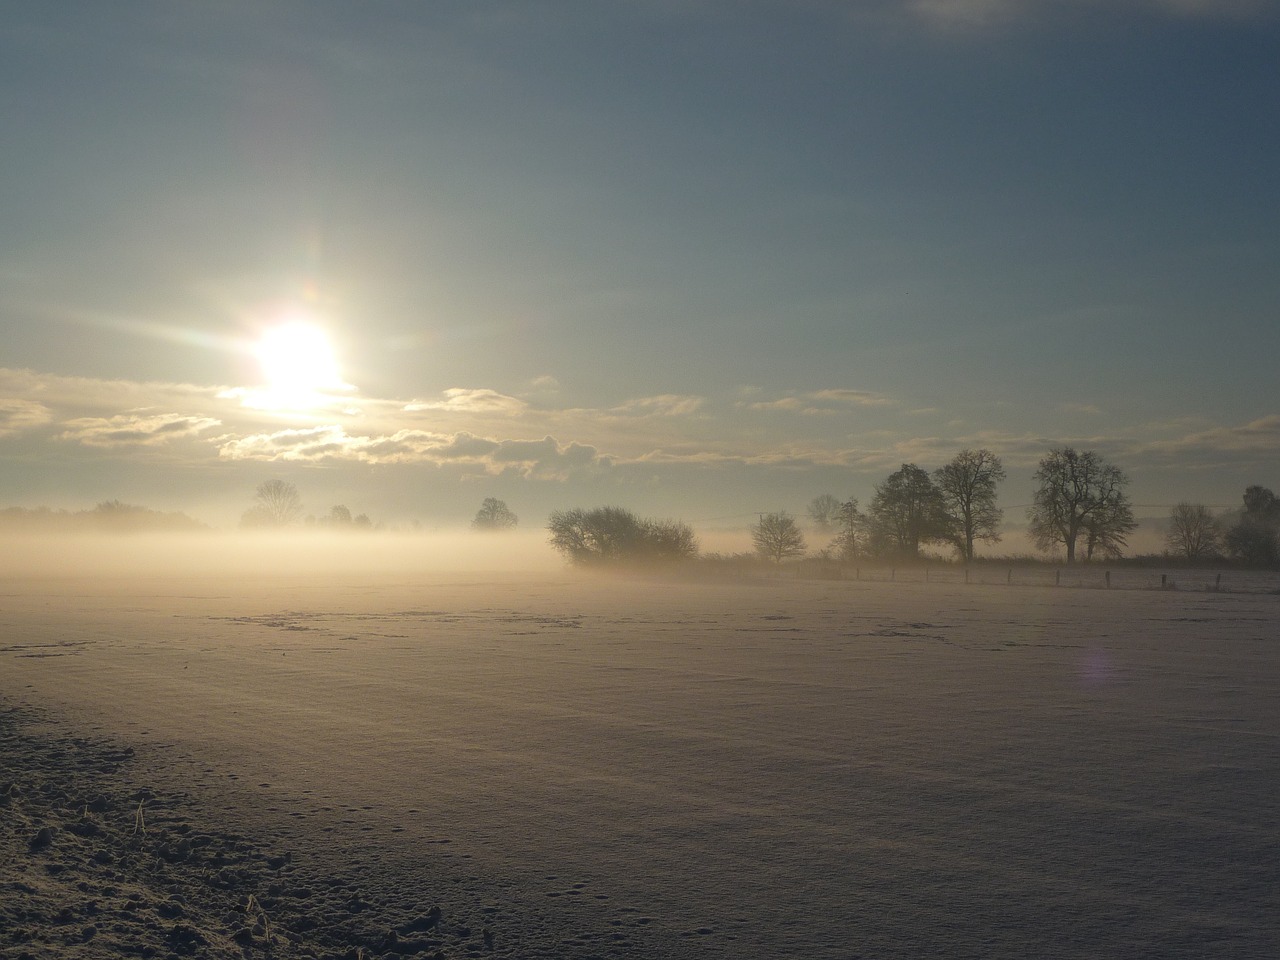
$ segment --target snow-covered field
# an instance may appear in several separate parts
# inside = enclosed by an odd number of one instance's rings
[[[998,584],[760,581],[705,584],[597,579],[565,573],[201,575],[180,571],[126,577],[7,576],[0,584],[0,702],[38,709],[54,723],[133,747],[151,784],[189,792],[239,834],[270,837],[315,871],[352,873],[492,932],[492,944],[468,948],[474,955],[591,957],[1280,957],[1280,596],[1009,587]]]

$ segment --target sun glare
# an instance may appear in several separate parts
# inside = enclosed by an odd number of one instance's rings
[[[321,405],[332,392],[350,389],[341,378],[334,349],[327,335],[315,324],[302,320],[291,320],[266,330],[253,350],[266,380],[266,387],[273,405],[300,408]]]

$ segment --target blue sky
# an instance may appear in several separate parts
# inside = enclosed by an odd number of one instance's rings
[[[484,496],[500,495],[533,524],[554,507],[619,503],[644,512],[728,525],[829,492],[868,499],[874,484],[907,460],[933,469],[964,447],[986,446],[1006,459],[1005,505],[1027,504],[1035,462],[1053,445],[1098,449],[1130,473],[1133,499],[1153,516],[1178,499],[1235,504],[1246,484],[1280,485],[1280,180],[1280,20],[1276,3],[1181,0],[989,0],[469,2],[7,4],[0,42],[0,112],[6,143],[0,178],[0,503],[80,506],[115,497],[232,524],[261,478],[293,479],[317,513],[338,501],[390,521],[465,522]],[[328,332],[349,390],[306,409],[266,409],[247,401],[262,380],[251,346],[281,316],[304,312]]]

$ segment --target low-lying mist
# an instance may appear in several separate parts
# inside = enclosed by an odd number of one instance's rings
[[[0,563],[0,578],[102,578],[233,576],[275,577],[340,576],[501,573],[552,573],[566,569],[563,559],[550,548],[544,530],[479,533],[472,531],[396,533],[373,532],[337,533],[309,530],[292,532],[219,532],[213,531],[122,534],[80,533],[23,533],[7,535]]]

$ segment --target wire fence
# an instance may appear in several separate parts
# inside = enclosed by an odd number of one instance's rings
[[[1280,594],[1280,571],[1262,570],[1136,567],[1110,566],[1095,563],[1064,566],[1033,564],[1012,564],[979,563],[967,566],[956,564],[894,566],[848,566],[836,564],[810,565],[796,568],[797,577],[881,582],[1025,586],[1077,589],[1166,590],[1231,593]]]

